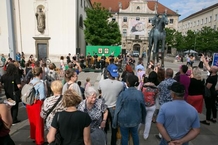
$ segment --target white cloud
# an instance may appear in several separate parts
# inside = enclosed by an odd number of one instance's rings
[[[180,15],[180,19],[182,19],[194,13],[199,11],[212,5],[217,3],[217,0],[178,0],[180,1],[175,1],[170,4],[169,7],[171,9],[175,11],[176,10],[178,10],[178,12],[181,16]]]

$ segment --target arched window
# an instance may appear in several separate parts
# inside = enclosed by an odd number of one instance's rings
[[[83,27],[83,16],[81,15],[80,14],[79,25],[82,29]]]

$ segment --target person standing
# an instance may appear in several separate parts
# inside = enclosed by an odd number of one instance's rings
[[[6,61],[6,59],[4,55],[5,54],[2,54],[1,58],[2,64],[2,66],[4,66]]]
[[[6,97],[7,99],[10,98],[15,101],[16,101],[16,105],[11,108],[11,113],[13,120],[13,124],[20,122],[21,121],[17,119],[18,113],[18,109],[21,93],[21,80],[19,75],[18,70],[14,64],[13,63],[9,63],[7,67],[6,74],[4,74],[1,78],[1,83],[4,84],[4,88]]]
[[[145,140],[148,138],[150,130],[152,119],[154,113],[156,108],[155,104],[156,96],[157,98],[158,89],[155,84],[156,84],[157,80],[157,73],[153,71],[149,74],[149,76],[147,82],[146,81],[143,85],[142,91],[144,99],[144,101],[146,109],[145,126],[144,130],[143,137]]]
[[[190,79],[187,75],[186,72],[187,74],[188,69],[187,65],[182,65],[180,68],[179,75],[177,75],[174,79],[178,82],[184,85],[185,87],[185,95],[184,99],[186,100],[188,96],[188,90],[190,83]]]
[[[56,113],[50,127],[49,132],[47,136],[47,139],[49,143],[54,142],[56,133],[58,130],[63,140],[62,143],[64,145],[91,145],[90,134],[90,127],[91,119],[88,114],[77,110],[77,107],[81,101],[82,100],[80,96],[74,91],[70,89],[69,89],[64,93],[63,98],[63,107],[66,108],[64,111]]]
[[[157,87],[159,91],[159,96],[157,97],[159,97],[157,101],[159,101],[159,104],[156,105],[156,108],[158,108],[154,116],[153,122],[156,122],[156,117],[159,111],[160,106],[161,106],[166,103],[172,101],[172,99],[170,91],[168,88],[170,86],[175,82],[177,82],[172,78],[173,76],[173,70],[171,68],[167,68],[165,74],[165,80],[160,83]],[[156,138],[161,139],[161,134],[157,135],[156,134]]]
[[[35,140],[36,145],[43,145],[44,141],[44,122],[43,118],[41,118],[40,114],[44,99],[46,98],[45,86],[42,80],[43,75],[43,71],[41,67],[34,67],[32,71],[34,78],[29,82],[32,84],[34,84],[34,88],[36,91],[36,95],[35,93],[36,98],[34,104],[30,105],[26,105],[26,108],[29,121],[30,125],[30,138],[34,140]]]
[[[64,94],[67,89],[73,89],[82,99],[82,93],[81,93],[79,85],[76,83],[78,79],[78,76],[76,72],[72,70],[67,70],[65,73],[65,78],[67,82],[64,84],[62,91],[62,95]]]
[[[194,139],[200,132],[200,123],[199,119],[198,114],[195,108],[193,107],[184,100],[185,90],[185,86],[177,82],[174,82],[171,87],[170,85],[171,95],[174,101],[166,103],[161,106],[160,111],[157,118],[157,127],[162,136],[162,138],[159,145],[178,145],[176,144],[183,145],[188,145],[188,142]]]
[[[142,92],[136,89],[136,85],[137,87],[139,85],[139,81],[137,76],[133,75],[127,78],[127,85],[129,88],[124,91],[119,95],[116,103],[116,107],[113,122],[113,128],[117,128],[119,125],[120,129],[122,138],[121,139],[121,145],[128,145],[129,132],[131,135],[133,140],[133,144],[135,145],[139,145],[138,127],[140,123],[144,124],[145,120],[146,112],[144,101],[144,98]]]
[[[116,105],[117,98],[121,91],[123,90],[124,86],[122,82],[116,80],[116,76],[117,78],[119,76],[118,71],[118,69],[116,65],[114,64],[109,64],[107,68],[107,74],[108,78],[100,81],[99,84],[99,91],[102,97],[105,101],[105,103],[108,107],[108,118],[109,118],[111,122],[111,127],[112,125],[112,123],[114,116]],[[112,128],[111,141],[111,145],[116,145],[116,137],[117,129]]]
[[[197,113],[202,113],[203,107],[203,102],[204,86],[204,80],[202,80],[201,75],[201,70],[197,67],[193,67],[190,81],[189,90],[189,94],[187,98],[187,102],[194,107],[195,107],[195,109],[199,112]]]
[[[204,100],[205,98],[206,110],[206,120],[201,121],[201,123],[206,125],[210,125],[210,121],[214,123],[218,122],[217,121],[216,118],[217,120],[217,112],[215,104],[216,100],[217,94],[215,90],[215,87],[217,83],[217,77],[218,67],[216,66],[211,66],[210,68],[209,63],[207,63],[203,55],[202,58],[205,66],[210,73],[210,74],[206,80],[205,88],[206,86],[207,88],[210,92],[211,96],[209,97],[205,97]],[[211,112],[213,115],[212,119],[211,117]]]

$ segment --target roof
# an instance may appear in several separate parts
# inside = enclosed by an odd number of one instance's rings
[[[123,3],[122,4],[122,9],[127,9],[129,6],[129,4],[131,0],[91,0],[92,4],[96,3],[94,2],[98,3],[102,3],[100,4],[107,9],[110,9],[111,7],[111,12],[118,12],[119,10],[119,2]],[[163,14],[165,11],[166,8],[167,10],[167,14],[170,15],[175,15],[179,16],[180,15],[176,13],[178,12],[173,11],[165,6],[158,2],[158,12],[159,14]],[[156,1],[147,1],[148,3],[148,8],[153,11],[154,11],[154,9]]]
[[[199,11],[193,14],[192,14],[180,21],[181,22],[188,19],[197,15],[205,12],[216,7],[218,7],[218,3],[217,3],[213,5]]]

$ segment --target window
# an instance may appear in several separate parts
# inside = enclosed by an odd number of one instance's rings
[[[141,7],[137,6],[137,10],[141,9],[139,8]]]
[[[194,28],[196,24],[196,20],[195,22],[194,20],[193,26]]]
[[[127,17],[123,17],[123,22],[127,22]]]
[[[112,21],[116,21],[116,18],[114,17],[113,16]]]
[[[214,21],[218,20],[217,19],[217,14],[215,14]]]
[[[136,40],[139,39],[139,35],[135,35],[135,38]]]
[[[140,17],[136,17],[136,20],[139,21],[140,19]]]
[[[214,25],[214,29],[216,32],[217,27],[216,29],[216,25]]]
[[[207,22],[207,18],[205,18],[205,25]]]
[[[150,23],[152,23],[152,18],[149,18],[148,21]]]
[[[84,1],[84,10],[85,8],[85,4],[86,6],[85,1],[85,0]]]
[[[210,23],[212,20],[212,16],[210,16],[209,21]]]
[[[173,24],[174,19],[170,19],[170,24]]]
[[[201,21],[201,25],[203,25],[203,18]]]
[[[83,16],[81,15],[80,14],[79,25],[82,29],[83,27]]]
[[[200,21],[199,19],[197,22],[197,27],[199,25]]]
[[[125,37],[127,36],[127,29],[123,29],[123,31],[122,36]]]
[[[80,0],[81,7],[83,7],[83,0]]]

